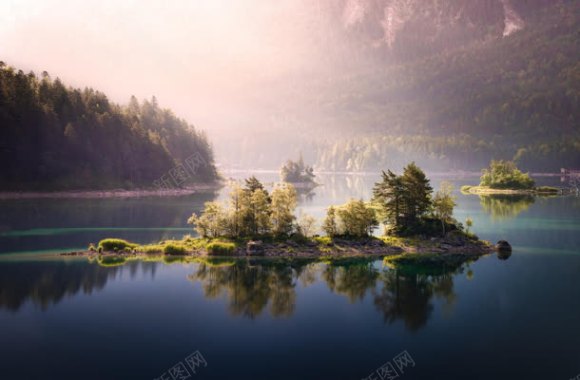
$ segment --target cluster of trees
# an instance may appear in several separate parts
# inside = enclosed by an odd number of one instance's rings
[[[378,226],[378,222],[375,209],[370,205],[366,203],[362,200],[351,200],[341,206],[330,206],[327,210],[327,214],[323,222],[322,227],[327,236],[332,237],[339,237],[337,236],[359,238],[371,235]]]
[[[382,173],[382,181],[376,183],[373,189],[373,202],[377,205],[381,221],[390,228],[391,232],[397,234],[414,234],[421,233],[428,234],[432,232],[432,226],[435,221],[441,223],[443,235],[445,233],[446,225],[456,223],[452,217],[455,205],[455,199],[452,193],[453,188],[449,183],[443,183],[441,189],[432,197],[433,190],[428,179],[425,174],[414,162],[405,167],[402,175],[398,175],[389,170]]]
[[[446,230],[460,228],[459,224],[453,217],[453,210],[456,205],[452,185],[444,182],[435,194],[426,175],[414,162],[405,167],[402,175],[397,175],[390,170],[382,173],[383,179],[374,185],[372,202],[352,199],[340,206],[330,206],[320,228],[330,237],[363,238],[372,235],[380,222],[389,227],[389,232],[399,235],[426,234],[428,235],[445,234]],[[316,219],[306,214],[301,215],[297,219],[294,213],[297,202],[297,193],[292,185],[284,182],[276,185],[270,194],[255,177],[247,178],[243,187],[236,183],[232,184],[228,203],[206,202],[202,215],[193,214],[188,221],[202,237],[214,238],[221,237],[235,238],[276,237],[286,237],[296,234],[303,237],[310,237],[316,234],[318,228]]]
[[[280,177],[283,182],[294,183],[310,183],[314,182],[315,176],[313,172],[313,167],[305,164],[301,154],[298,161],[289,160],[281,167],[280,172]]]
[[[535,183],[528,173],[521,172],[513,161],[492,160],[488,168],[482,170],[480,186],[485,186],[496,189],[530,189],[534,187]]]
[[[214,180],[218,176],[215,168],[212,148],[205,134],[174,115],[170,110],[161,108],[155,98],[140,102],[133,96],[128,105],[123,106],[110,102],[105,94],[89,88],[81,89],[68,87],[57,78],[53,80],[46,71],[39,78],[32,72],[27,74],[0,62],[0,160],[3,168],[0,175],[2,189],[90,188],[153,186],[153,182],[190,156],[196,155],[198,164],[194,173],[190,173],[190,180],[202,182]]]
[[[265,236],[273,235],[277,237],[290,235],[296,230],[295,225],[296,218],[294,214],[297,201],[297,194],[295,189],[291,184],[285,183],[277,184],[270,194],[255,177],[247,178],[243,187],[236,183],[231,186],[228,204],[216,202],[206,202],[202,214],[199,216],[194,213],[188,220],[188,224],[193,224],[199,235],[210,238],[221,237],[237,238]]]

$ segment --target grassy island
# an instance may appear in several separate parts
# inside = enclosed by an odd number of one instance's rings
[[[482,174],[479,186],[462,186],[461,191],[465,194],[479,194],[483,195],[504,194],[511,194],[548,195],[557,195],[565,193],[565,189],[547,186],[536,187],[535,182],[528,174],[519,170],[513,161],[492,160],[489,167],[482,170]]]
[[[455,205],[452,185],[444,182],[434,194],[429,180],[421,169],[413,163],[407,166],[401,176],[389,171],[382,173],[382,180],[374,185],[372,199],[368,201],[351,199],[346,204],[329,206],[326,216],[319,226],[315,217],[302,213],[296,216],[296,191],[290,183],[279,183],[270,192],[254,177],[245,180],[244,185],[236,184],[231,186],[228,203],[206,202],[202,214],[193,214],[187,222],[194,226],[197,237],[188,235],[178,240],[167,240],[152,244],[141,245],[120,239],[103,239],[96,245],[90,245],[88,251],[69,253],[69,255],[85,255],[103,265],[121,265],[128,260],[162,260],[166,262],[254,256],[332,260],[354,257],[392,257],[386,260],[393,265],[416,262],[426,266],[456,265],[494,251],[494,247],[468,231],[452,216]],[[373,234],[381,224],[385,233],[381,237]],[[316,232],[325,232],[322,236]]]

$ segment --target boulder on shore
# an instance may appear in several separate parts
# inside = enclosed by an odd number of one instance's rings
[[[249,256],[255,256],[264,255],[264,249],[263,242],[261,241],[249,241],[246,246],[246,254]]]
[[[512,247],[511,246],[508,242],[504,240],[501,240],[497,242],[495,246],[496,250],[500,252],[510,252],[512,251]]]

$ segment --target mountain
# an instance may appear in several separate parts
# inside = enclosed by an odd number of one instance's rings
[[[556,171],[561,167],[576,166],[580,163],[580,3],[576,1],[520,0],[345,0],[325,3],[326,25],[324,59],[316,69],[301,72],[291,79],[292,86],[285,86],[286,78],[262,87],[275,90],[282,103],[269,111],[271,133],[285,144],[276,150],[285,155],[296,155],[301,149],[306,159],[316,162],[317,169],[358,171],[401,167],[411,159],[432,170],[462,169],[477,170],[494,158],[516,159],[519,165],[527,170]],[[254,154],[256,147],[246,141],[242,152],[228,146],[228,155],[254,160],[265,167],[275,161],[271,156]],[[273,98],[272,92],[264,91],[264,100]]]
[[[53,80],[47,72],[43,72],[40,78],[33,73],[26,74],[0,62],[0,163],[2,167],[0,174],[0,189],[7,190],[87,189],[121,187],[153,187],[157,180],[169,178],[190,156],[195,158],[194,168],[175,182],[179,185],[189,182],[205,182],[215,180],[217,176],[211,146],[204,133],[178,118],[169,110],[160,108],[155,98],[140,103],[133,96],[127,107],[110,102],[104,94],[92,89],[78,89],[65,86],[58,78]]]

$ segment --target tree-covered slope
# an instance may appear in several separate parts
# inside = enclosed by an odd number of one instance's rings
[[[327,121],[336,126],[335,118],[345,130],[356,130],[357,136],[346,141],[339,140],[320,149],[319,166],[334,169],[361,170],[388,165],[405,155],[425,163],[427,167],[442,164],[446,167],[475,168],[491,158],[515,158],[525,169],[542,170],[556,170],[563,166],[577,166],[580,161],[580,2],[555,2],[550,7],[545,4],[526,14],[525,28],[509,35],[479,39],[455,49],[449,49],[421,58],[378,69],[374,67],[326,90],[327,100],[322,106],[332,118]]]
[[[374,171],[386,168],[401,169],[408,161],[415,161],[428,170],[479,170],[492,159],[515,159],[522,169],[536,171],[558,171],[562,167],[580,166],[580,2],[566,0],[341,0],[321,3],[328,16],[329,33],[320,44],[321,63],[314,57],[305,58],[305,69],[297,68],[291,78],[283,77],[264,84],[260,90],[252,92],[263,108],[265,128],[256,136],[232,135],[222,138],[231,142],[226,149],[220,147],[220,158],[235,164],[254,165],[275,169],[284,158],[301,153],[320,170]]]
[[[178,118],[169,110],[160,108],[155,99],[139,103],[133,96],[128,106],[121,106],[110,102],[104,94],[92,89],[83,90],[67,87],[58,79],[54,80],[44,71],[40,79],[32,73],[26,74],[0,62],[0,189],[25,189],[29,190],[74,188],[153,187],[154,182],[193,154],[197,162],[195,170],[189,172],[188,180],[200,182],[215,180],[216,176],[212,149],[205,135],[183,120]]]

